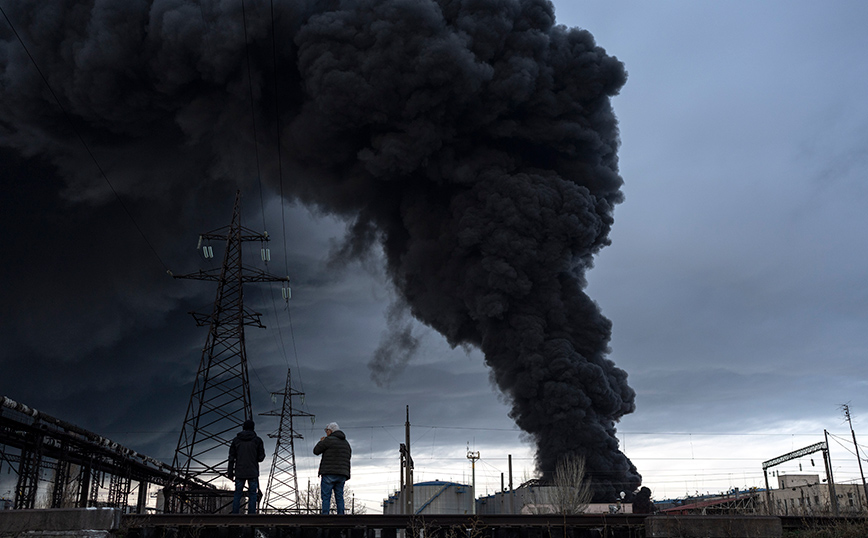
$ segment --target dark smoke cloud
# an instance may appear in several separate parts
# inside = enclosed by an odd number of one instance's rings
[[[372,379],[380,386],[388,386],[404,369],[408,363],[414,356],[420,345],[420,341],[413,333],[412,323],[406,315],[409,306],[400,301],[396,301],[390,306],[387,316],[387,328],[369,364]]]
[[[537,443],[537,468],[549,477],[561,455],[584,454],[600,500],[637,488],[641,480],[632,463],[619,451],[614,423],[634,409],[634,395],[623,372],[607,358],[611,324],[582,289],[594,255],[607,244],[615,205],[622,200],[617,163],[618,131],[610,101],[627,79],[622,64],[599,48],[587,31],[556,26],[552,5],[546,0],[386,0],[276,3],[273,36],[270,4],[230,2],[196,3],[163,0],[151,2],[17,2],[6,10],[54,90],[122,197],[190,220],[205,199],[222,194],[238,181],[252,182],[253,121],[261,148],[274,148],[280,132],[285,195],[350,222],[341,256],[362,258],[377,246],[385,253],[387,271],[413,316],[443,334],[450,344],[482,348],[493,380],[512,405],[511,417]],[[7,28],[0,30],[0,145],[50,161],[64,179],[58,204],[84,204],[98,211],[112,196],[16,39]],[[418,343],[398,310],[372,364],[375,379],[388,380],[404,365]],[[263,177],[276,187],[277,158],[262,151]],[[244,17],[247,21],[252,92],[247,77]],[[175,244],[169,236],[156,232],[161,249]]]

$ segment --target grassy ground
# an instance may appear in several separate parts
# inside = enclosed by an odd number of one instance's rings
[[[868,522],[861,522],[857,523],[849,522],[841,522],[830,526],[787,532],[784,533],[784,538],[868,538]]]

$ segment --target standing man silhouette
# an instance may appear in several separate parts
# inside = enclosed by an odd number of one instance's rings
[[[258,490],[259,463],[265,459],[265,454],[263,441],[254,431],[255,423],[251,420],[246,420],[243,424],[243,428],[232,441],[229,451],[228,470],[228,477],[235,482],[235,490],[232,509],[232,514],[238,514],[240,509],[240,501],[246,481],[248,485],[248,514],[255,514]]]
[[[332,492],[334,492],[337,514],[343,515],[345,511],[344,494],[344,482],[350,478],[350,463],[352,451],[344,433],[339,428],[338,423],[332,422],[325,427],[326,436],[322,437],[312,450],[315,455],[322,455],[318,473],[321,477],[322,514],[329,514]]]

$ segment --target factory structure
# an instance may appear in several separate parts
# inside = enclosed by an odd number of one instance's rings
[[[470,485],[445,481],[430,481],[413,484],[413,513],[417,515],[434,514],[472,514],[474,507],[473,491]],[[402,501],[406,491],[397,491],[383,502],[383,514],[399,514],[404,513],[404,505]]]
[[[821,480],[820,475],[812,474],[787,474],[778,476],[778,488],[768,490],[768,498],[764,495],[758,496],[758,510],[763,513],[769,512],[767,503],[771,504],[771,513],[786,516],[802,516],[833,514],[835,509],[832,499],[832,491],[834,492],[838,513],[843,516],[865,513],[866,507],[866,495],[862,484],[849,484],[835,483],[832,488],[826,480]]]
[[[777,489],[752,488],[748,490],[733,489],[729,491],[676,501],[664,501],[656,503],[656,512],[674,515],[728,515],[745,514],[791,516],[824,516],[836,514],[829,483],[816,474],[782,474],[777,477]],[[554,486],[546,486],[532,479],[513,490],[506,490],[473,499],[471,485],[445,481],[428,481],[414,484],[413,514],[417,515],[456,514],[500,515],[505,514],[527,515],[559,513],[554,497]],[[838,514],[842,516],[864,515],[868,510],[868,501],[862,483],[833,484]],[[633,505],[628,502],[589,503],[582,513],[589,514],[633,514]],[[403,491],[397,491],[383,501],[383,514],[392,515],[403,513]]]
[[[704,495],[675,501],[666,501],[657,503],[658,510],[662,513],[674,515],[716,515],[749,514],[806,517],[836,515],[844,517],[863,516],[868,512],[868,506],[863,485],[855,483],[834,484],[834,503],[829,484],[817,474],[782,474],[777,477],[777,488],[772,489],[752,488],[742,491],[735,489],[717,494]]]
[[[502,515],[506,514],[527,515],[560,513],[555,498],[555,486],[545,486],[537,480],[531,480],[512,490],[503,490],[490,495],[474,498],[472,485],[437,480],[413,484],[413,515],[453,514],[460,515]],[[392,515],[406,513],[406,503],[409,487],[395,492],[383,501],[383,514]],[[633,512],[631,503],[589,503],[582,513],[590,513],[628,514]]]
[[[556,499],[558,486],[545,485],[536,480],[531,480],[511,491],[502,491],[477,499],[476,503],[477,513],[483,515],[512,514],[520,514],[524,515],[561,513],[561,509]],[[589,503],[583,507],[581,513],[596,514],[628,514],[633,512],[631,502],[612,502],[610,503]]]

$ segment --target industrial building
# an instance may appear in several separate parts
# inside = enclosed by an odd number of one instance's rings
[[[472,488],[468,485],[453,482],[435,481],[431,481],[413,484],[413,500],[414,514],[473,514],[473,501]],[[402,491],[397,491],[383,502],[383,513],[388,515],[403,514]]]
[[[461,514],[500,515],[511,514],[522,515],[559,513],[553,501],[553,486],[540,485],[537,480],[532,480],[511,491],[506,490],[475,499],[475,513],[471,486],[452,482],[436,481],[417,483],[413,485],[413,507],[415,515],[432,514]],[[614,503],[590,503],[583,513],[606,514],[632,514],[632,505],[628,503],[613,502]],[[404,492],[397,491],[383,501],[383,514],[395,515],[404,513]]]
[[[759,510],[763,513],[786,516],[806,516],[834,514],[836,509],[832,502],[829,483],[815,474],[778,474],[778,489],[768,489],[768,496],[762,495],[758,496]],[[850,484],[834,483],[833,487],[837,501],[837,512],[843,516],[864,513],[868,507],[865,490],[862,484]],[[771,511],[768,510],[766,502],[771,502]]]
[[[560,513],[554,500],[554,486],[541,485],[537,480],[531,480],[511,491],[502,491],[477,499],[477,513],[481,515],[512,514],[522,514],[527,515]],[[582,513],[609,514],[627,514],[632,513],[632,504],[617,502],[607,503],[589,503]]]

